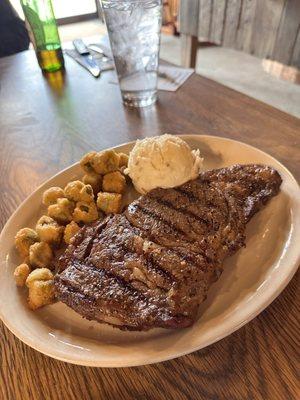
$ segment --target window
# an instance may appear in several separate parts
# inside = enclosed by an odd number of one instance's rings
[[[97,10],[96,2],[100,0],[52,0],[54,12],[56,19],[69,18],[78,16],[80,21],[80,16],[91,14],[96,14]],[[20,17],[24,19],[24,16],[20,2],[20,0],[10,0],[13,6],[20,16]],[[74,22],[71,19],[70,22]]]

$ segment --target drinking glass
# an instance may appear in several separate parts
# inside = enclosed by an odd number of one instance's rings
[[[157,99],[157,77],[158,61],[160,42],[160,33],[162,17],[162,0],[101,0],[102,7],[106,23],[122,96],[123,102],[126,106],[141,107],[148,106],[154,103]]]

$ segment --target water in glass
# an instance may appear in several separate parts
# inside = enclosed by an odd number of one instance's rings
[[[118,0],[102,0],[102,5],[104,13],[117,72],[120,86],[124,103],[130,106],[141,107],[153,104],[157,98],[157,77],[158,59],[160,40],[160,33],[162,14],[162,0],[130,0],[126,1]]]

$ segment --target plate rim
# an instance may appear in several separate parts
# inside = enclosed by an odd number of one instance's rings
[[[0,302],[0,318],[4,324],[17,338],[30,347],[39,352],[57,360],[83,366],[109,368],[121,368],[148,365],[166,361],[180,357],[197,351],[217,342],[233,333],[252,320],[264,310],[282,293],[297,271],[300,261],[300,250],[294,261],[290,266],[288,275],[284,279],[279,281],[276,287],[269,296],[265,295],[261,297],[258,305],[250,312],[245,320],[225,329],[223,333],[216,338],[209,339],[201,345],[179,352],[164,356],[160,356],[154,357],[141,363],[137,361],[127,362],[114,361],[106,362],[103,366],[103,360],[94,361],[90,360],[85,361],[62,356],[57,352],[54,354],[44,348],[37,343],[26,336],[22,336],[21,331],[15,328],[13,323],[4,317],[3,310]],[[300,207],[300,188],[296,179],[290,171],[281,162],[271,155],[253,146],[238,140],[220,136],[210,135],[183,134],[178,136],[185,140],[213,139],[235,143],[244,146],[261,154],[276,162],[289,177],[299,192],[299,198],[297,202],[298,207]],[[15,210],[6,222],[0,234],[0,246],[8,228],[15,215],[23,205],[43,187],[58,176],[79,165],[78,161],[61,170],[40,184],[32,193],[27,196]],[[136,140],[103,149],[108,150],[133,145]],[[296,208],[299,212],[300,208]]]

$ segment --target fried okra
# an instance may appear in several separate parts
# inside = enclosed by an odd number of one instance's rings
[[[14,274],[14,278],[16,283],[16,285],[21,287],[25,285],[26,280],[31,271],[31,270],[28,264],[27,263],[23,263],[21,264],[15,268]]]
[[[117,171],[106,174],[103,178],[103,182],[102,186],[104,191],[106,192],[119,193],[123,193],[125,189],[126,185],[126,180],[124,176],[118,171]]]
[[[119,153],[119,168],[123,167],[127,167],[128,165],[129,156],[127,154],[123,153]]]
[[[84,202],[78,202],[73,213],[73,218],[75,222],[89,223],[94,221],[98,219],[98,211],[95,203],[93,202],[88,202],[90,203]]]
[[[45,242],[40,242],[32,245],[29,250],[29,259],[30,263],[33,267],[40,268],[49,267],[53,258],[53,252],[49,244]]]
[[[58,198],[62,198],[66,196],[65,195],[63,189],[59,187],[51,187],[44,192],[43,195],[42,201],[44,205],[48,206],[56,203]]]
[[[88,184],[89,185],[86,185],[82,182],[78,180],[77,181],[73,181],[68,183],[65,188],[64,191],[65,195],[69,200],[77,202],[79,201],[90,202],[94,200],[94,196],[92,186]]]
[[[113,150],[108,150],[97,153],[93,158],[92,163],[93,169],[94,169],[96,173],[103,175],[117,170],[119,165],[119,157],[117,153]]]
[[[61,240],[63,232],[63,227],[59,226],[59,224],[52,218],[48,216],[44,215],[38,221],[36,227],[36,231],[38,234],[41,241],[49,243],[58,244],[62,241]]]
[[[80,229],[79,225],[74,221],[70,222],[65,228],[64,235],[64,239],[65,243],[69,244],[71,240],[71,239]]]
[[[94,158],[97,153],[94,151],[92,151],[84,155],[80,161],[80,164],[82,168],[85,172],[90,173],[95,172],[94,168],[92,163]]]
[[[19,230],[15,237],[15,245],[17,250],[22,258],[28,257],[29,253],[29,250],[30,246],[39,241],[39,239],[38,235],[35,230],[34,230],[30,228],[24,228],[20,230]]]
[[[41,281],[53,280],[54,278],[54,276],[52,272],[47,268],[40,268],[33,270],[29,275],[26,280],[26,286],[29,287],[33,282],[38,280]]]
[[[53,275],[49,269],[45,268],[41,268],[31,272],[26,280],[26,285],[29,289],[28,304],[30,309],[34,310],[45,305],[51,304],[54,300],[55,296],[54,279]]]
[[[43,306],[48,305],[54,302],[55,296],[55,290],[54,283],[53,279],[48,281],[37,281],[33,282],[31,286],[29,287],[28,298],[28,305],[31,310],[35,310]]]
[[[61,224],[65,224],[71,221],[72,219],[72,215],[75,206],[74,203],[66,198],[59,198],[56,204],[50,205],[48,208],[48,216],[52,218]]]
[[[94,172],[92,172],[83,176],[82,180],[85,185],[91,185],[91,186],[93,189],[94,194],[96,194],[101,190],[102,184],[102,176]]]
[[[97,204],[98,208],[106,214],[115,213],[120,213],[121,211],[122,202],[122,198],[121,194],[104,192],[100,192],[98,195],[97,200]]]

